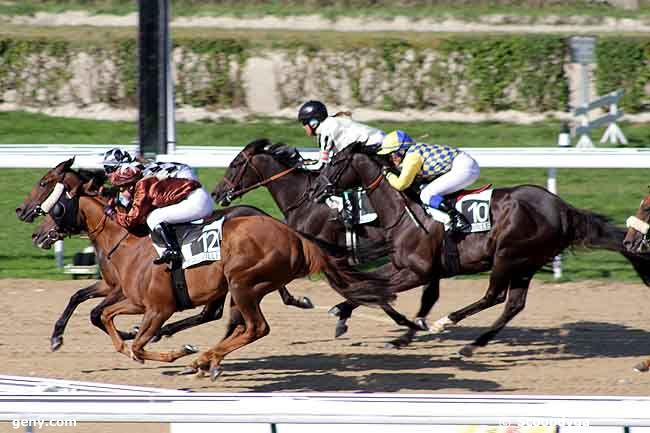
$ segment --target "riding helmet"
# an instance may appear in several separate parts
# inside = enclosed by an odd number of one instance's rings
[[[304,125],[308,124],[311,120],[315,119],[319,123],[326,119],[328,116],[327,108],[322,102],[315,100],[310,100],[305,103],[300,107],[298,115],[298,120]]]
[[[410,146],[414,144],[414,141],[408,134],[401,130],[396,130],[386,135],[383,140],[379,150],[378,149],[377,154],[382,155],[386,155],[394,152],[401,151],[405,151]]]
[[[122,150],[118,148],[112,148],[104,154],[103,163],[104,168],[107,174],[115,171],[120,164],[133,162],[133,159],[128,152]]]

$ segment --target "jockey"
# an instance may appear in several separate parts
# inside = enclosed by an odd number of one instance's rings
[[[390,155],[395,166],[401,165],[401,172],[399,176],[393,173],[387,173],[386,177],[391,186],[401,191],[409,187],[417,176],[425,183],[429,183],[420,190],[420,197],[423,204],[442,211],[448,214],[451,220],[451,230],[456,231],[466,231],[470,228],[470,224],[462,214],[458,212],[452,202],[443,198],[443,196],[460,190],[471,184],[479,178],[480,170],[476,161],[467,154],[454,147],[421,143],[415,143],[412,138],[402,131],[398,130],[390,133],[385,137],[377,154],[384,155]]]
[[[307,135],[316,137],[320,150],[320,159],[316,163],[306,167],[311,170],[318,170],[329,163],[330,157],[353,143],[361,142],[368,146],[379,146],[385,134],[380,130],[352,120],[349,112],[340,112],[330,117],[326,107],[321,101],[309,100],[301,106],[298,113],[298,119],[302,124]]]
[[[141,166],[133,164],[124,164],[109,175],[111,183],[122,190],[132,198],[129,208],[117,207],[115,213],[115,220],[129,230],[145,221],[153,233],[158,234],[165,244],[167,249],[154,261],[154,265],[171,262],[181,259],[181,251],[176,239],[169,230],[169,224],[176,224],[204,218],[210,215],[213,210],[213,203],[210,196],[197,180],[168,177],[163,179],[153,176],[143,177],[145,169]]]

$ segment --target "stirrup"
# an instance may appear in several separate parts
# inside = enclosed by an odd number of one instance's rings
[[[171,263],[177,261],[181,259],[181,255],[178,252],[171,249],[167,249],[162,253],[160,257],[153,259],[153,263],[157,265],[167,263]]]

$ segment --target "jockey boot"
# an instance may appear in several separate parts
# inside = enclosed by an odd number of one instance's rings
[[[455,207],[449,200],[445,199],[439,205],[438,209],[448,214],[451,220],[451,230],[455,232],[470,232],[471,226],[463,214],[458,211]]]
[[[168,224],[163,222],[158,225],[154,228],[154,232],[162,239],[166,246],[166,249],[159,258],[154,259],[153,263],[156,264],[171,263],[182,259],[180,248],[176,239],[170,231],[170,228]]]

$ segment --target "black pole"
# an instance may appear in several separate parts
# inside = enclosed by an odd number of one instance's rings
[[[139,63],[138,97],[139,105],[139,143],[141,156],[149,157],[167,153],[168,123],[168,100],[167,96],[169,75],[169,0],[139,0],[139,43],[138,47]]]

